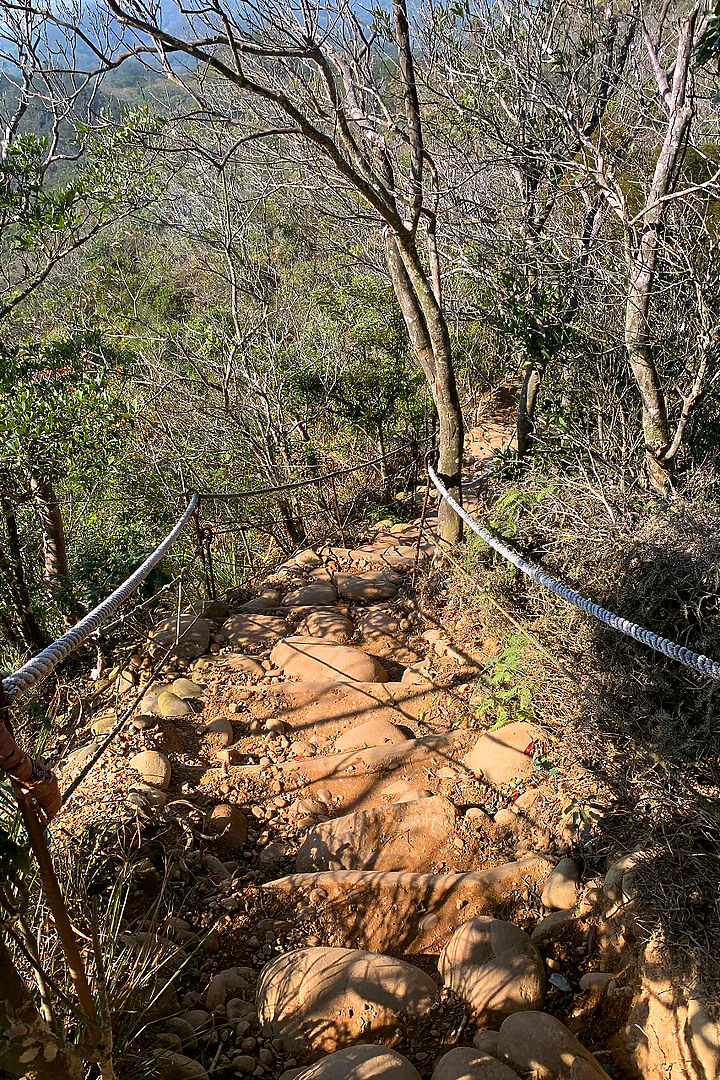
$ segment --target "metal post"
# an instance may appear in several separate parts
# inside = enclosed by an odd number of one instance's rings
[[[204,543],[203,542],[203,531],[200,524],[200,500],[198,500],[193,516],[193,521],[195,533],[196,547],[200,557],[202,565],[205,593],[206,598],[210,597],[210,588]]]
[[[214,575],[211,545],[213,537],[212,529],[206,525],[203,530],[203,538],[205,543],[206,551],[207,579],[209,584],[210,598],[213,602],[216,598],[216,587]]]
[[[337,495],[335,477],[331,476],[331,482],[335,514],[341,540],[343,547],[347,547],[345,538],[343,522],[340,513]]]
[[[43,827],[38,817],[31,797],[21,790],[10,774],[14,792],[25,827],[30,845],[36,859],[43,890],[54,919],[55,924],[66,959],[70,976],[76,991],[81,1007],[89,1022],[89,1034],[95,1044],[99,1047],[101,1035],[95,1003],[82,959],[60,887],[45,840]],[[10,730],[9,707],[4,689],[0,681],[0,722]]]

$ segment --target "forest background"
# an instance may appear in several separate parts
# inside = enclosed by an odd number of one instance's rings
[[[396,452],[374,470],[278,495],[204,504],[218,593],[245,585],[262,567],[329,536],[350,543],[378,520],[416,518],[423,501],[422,453],[437,431],[439,474],[457,494],[464,437],[483,417],[515,431],[513,444],[495,455],[478,504],[490,529],[588,597],[698,652],[720,658],[720,260],[720,6],[685,1],[472,0],[367,6],[335,0],[230,3],[102,0],[93,5],[6,0],[0,9],[0,668],[13,670],[124,580],[177,520],[188,492],[271,488]],[[461,545],[458,517],[440,506],[447,558],[421,584],[423,607],[443,606],[443,624],[489,634],[499,645],[478,679],[484,698],[467,723],[538,719],[557,737],[553,747],[617,781],[617,799],[603,826],[615,844],[632,851],[638,829],[654,830],[659,854],[651,861],[661,929],[679,958],[717,985],[718,719],[715,683],[598,627],[527,582],[473,538]],[[69,669],[24,708],[23,739],[74,730]],[[175,581],[194,555],[190,533],[147,581],[141,600]],[[184,578],[179,602],[204,591],[199,559]],[[136,643],[121,625],[103,646],[120,656]],[[84,651],[74,672],[87,675],[96,652]]]
[[[540,506],[548,523],[568,495],[603,507],[611,524],[651,520],[669,536],[678,524],[702,539],[718,497],[718,183],[720,178],[716,13],[700,4],[451,3],[364,9],[352,4],[123,5],[111,1],[88,8],[7,3],[3,13],[0,170],[0,517],[0,664],[9,670],[125,577],[183,506],[182,491],[270,486],[371,457],[440,429],[440,472],[456,491],[463,433],[498,387],[517,402],[517,439],[496,476],[518,492],[493,524],[512,536],[522,505]],[[254,509],[239,540],[227,521],[218,536],[221,585],[239,584],[259,550],[289,551],[307,539],[322,508],[303,492]],[[394,498],[408,481],[391,463],[380,484],[340,499],[358,522],[409,510]],[[706,598],[689,634],[702,637],[718,601]],[[457,518],[443,524],[447,539],[458,539]]]

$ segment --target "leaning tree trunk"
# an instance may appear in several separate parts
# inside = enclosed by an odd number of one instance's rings
[[[36,652],[47,646],[49,640],[38,623],[32,608],[30,595],[26,580],[14,506],[8,498],[0,498],[0,509],[5,521],[8,556],[0,548],[0,572],[6,581],[21,634],[26,646]]]
[[[52,482],[38,471],[34,471],[31,478],[31,486],[36,512],[41,526],[43,542],[43,577],[52,587],[61,587],[69,572],[64,524],[59,501]]]
[[[386,236],[386,260],[396,296],[400,305],[414,352],[428,382],[437,413],[439,426],[439,455],[437,473],[443,484],[459,504],[462,500],[461,471],[463,444],[463,423],[452,361],[450,338],[446,321],[413,242],[399,242],[397,237],[388,232]],[[439,534],[442,540],[454,544],[462,538],[462,518],[442,499],[439,509]]]
[[[84,1080],[84,1067],[77,1049],[55,1036],[38,1012],[4,942],[0,936],[0,1076],[28,1080]]]
[[[666,402],[654,361],[652,348],[648,339],[648,327],[647,320],[651,288],[651,282],[641,266],[641,272],[634,275],[628,290],[625,329],[625,339],[628,358],[640,395],[642,411],[642,426],[645,449],[645,465],[650,487],[660,493],[665,493],[670,486],[672,462],[667,460],[665,456],[670,443]]]
[[[522,460],[528,456],[533,450],[535,438],[535,425],[534,418],[536,405],[539,392],[546,369],[547,362],[530,355],[526,362],[523,383],[518,401],[516,434],[518,458]]]
[[[652,44],[648,43],[660,93],[668,109],[665,134],[642,215],[636,215],[642,222],[638,237],[630,221],[625,227],[626,258],[628,265],[628,280],[626,298],[625,339],[628,359],[639,391],[642,405],[642,427],[645,445],[647,475],[652,488],[663,494],[670,486],[674,455],[667,457],[671,442],[668,424],[666,399],[656,368],[650,340],[649,314],[660,242],[668,204],[666,200],[673,187],[682,150],[692,122],[693,106],[687,87],[693,53],[693,39],[699,8],[697,3],[679,27],[677,52],[670,85],[667,72],[662,70]]]

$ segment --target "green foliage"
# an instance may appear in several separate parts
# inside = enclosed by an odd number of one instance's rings
[[[73,204],[82,185],[77,179],[60,190],[50,190],[45,182],[45,161],[48,139],[29,133],[18,136],[11,144],[4,159],[0,159],[0,227],[3,237],[3,248],[21,251],[30,249],[51,234],[67,228],[76,221]]]
[[[581,802],[574,797],[564,810],[565,815],[570,815],[570,824],[578,833],[578,839],[583,844],[587,844],[592,838],[594,833],[605,816],[606,808],[596,802]]]
[[[523,488],[515,488],[505,492],[498,500],[493,508],[493,515],[489,521],[491,529],[500,536],[507,539],[511,539],[522,531],[521,524],[522,511],[527,507],[536,506],[556,493],[559,485],[549,484],[545,487],[540,489],[530,490]]]
[[[695,52],[696,58],[699,64],[704,64],[716,61],[720,58],[720,2],[717,2],[705,17],[706,23],[705,29],[697,44]],[[715,97],[715,104],[720,98],[720,93]]]
[[[495,730],[510,721],[532,720],[532,692],[523,661],[523,652],[528,640],[521,634],[510,634],[507,639],[507,645],[498,653],[488,659],[485,663],[483,672],[470,700],[478,720],[490,718],[494,721],[488,730]]]
[[[96,475],[99,468],[110,464],[130,418],[120,395],[120,383],[128,362],[126,353],[103,341],[100,333],[92,332],[46,341],[33,341],[9,350],[0,345],[0,475],[23,486],[33,469],[40,469],[45,477],[54,480],[81,469],[87,476]]]

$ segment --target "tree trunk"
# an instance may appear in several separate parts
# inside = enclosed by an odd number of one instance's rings
[[[660,493],[666,493],[670,485],[672,462],[664,458],[670,442],[666,403],[654,361],[651,347],[648,340],[647,313],[650,297],[650,286],[643,286],[641,291],[629,288],[626,316],[625,338],[628,358],[640,394],[642,410],[642,426],[645,448],[645,465],[651,488]]]
[[[693,109],[687,86],[693,52],[694,31],[699,9],[697,3],[680,25],[676,58],[672,74],[672,86],[668,82],[668,73],[661,69],[655,47],[650,41],[646,42],[655,71],[660,93],[668,108],[667,126],[642,216],[639,237],[635,233],[632,222],[626,223],[625,236],[628,279],[626,299],[625,340],[628,358],[641,398],[647,473],[651,488],[664,494],[670,486],[674,457],[666,457],[671,442],[668,421],[666,399],[655,365],[649,330],[649,314],[659,247],[667,206],[666,198],[673,188],[678,162],[693,118]]]
[[[56,1037],[40,1016],[2,938],[0,938],[0,1076],[28,1080],[83,1080],[84,1072],[82,1060],[76,1048]]]
[[[23,639],[28,648],[38,652],[48,644],[48,638],[38,623],[32,609],[30,596],[26,581],[14,507],[8,498],[0,498],[0,507],[5,521],[8,550],[8,559],[0,549],[0,573],[5,578]]]
[[[302,522],[294,516],[290,502],[283,496],[278,499],[278,504],[288,538],[293,547],[298,547],[305,541],[307,534]]]
[[[64,525],[60,505],[52,482],[36,470],[31,476],[31,488],[34,499],[36,512],[41,526],[43,541],[43,577],[52,586],[58,588],[62,586],[69,572]]]
[[[429,384],[439,423],[439,445],[438,476],[451,495],[462,504],[461,471],[464,432],[462,417],[452,361],[450,339],[446,321],[413,242],[400,242],[389,231],[386,235],[386,259],[395,294],[399,302],[417,360]],[[442,499],[439,508],[439,533],[442,540],[454,544],[462,538],[462,518]]]
[[[546,362],[533,357],[528,357],[525,368],[524,378],[517,409],[517,430],[516,428],[518,458],[522,460],[532,452],[534,445],[534,415],[539,391],[546,368]]]

